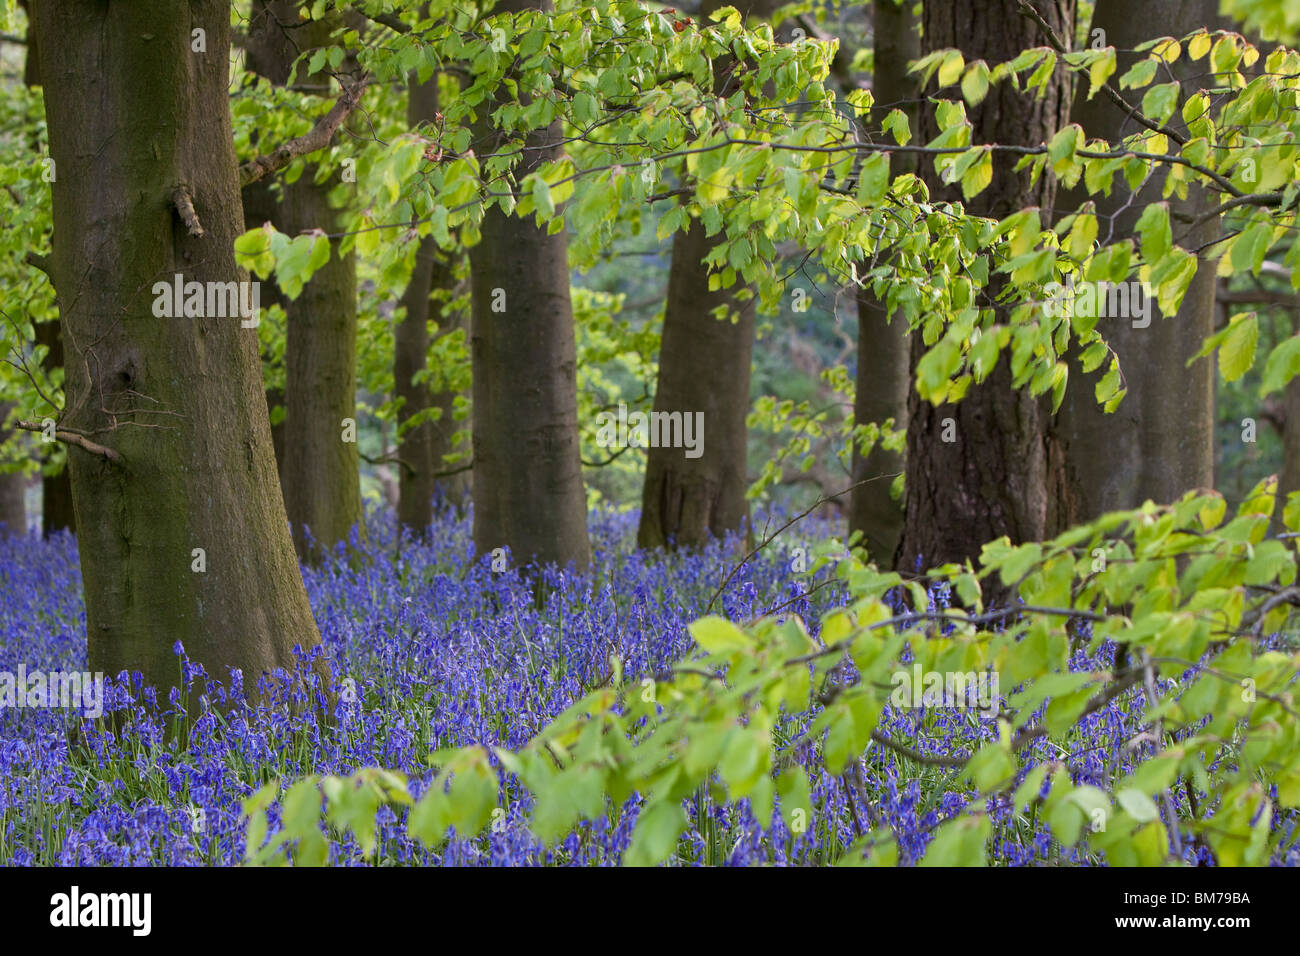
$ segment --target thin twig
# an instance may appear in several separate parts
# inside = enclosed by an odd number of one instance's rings
[[[882,477],[894,477],[882,475],[860,480],[842,491],[835,494],[822,496],[803,512],[788,521],[770,535],[754,548],[733,568],[713,595],[705,609],[706,614],[711,611],[718,598],[737,574],[752,557],[765,548],[779,535],[823,504],[847,494],[859,486]]]

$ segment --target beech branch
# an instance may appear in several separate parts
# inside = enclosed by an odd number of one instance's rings
[[[345,89],[329,112],[322,116],[306,134],[287,141],[270,153],[255,158],[241,165],[239,170],[241,188],[256,182],[282,169],[296,158],[316,151],[328,146],[335,133],[347,117],[360,101],[366,87],[366,81],[362,80]]]
[[[103,458],[112,463],[119,464],[123,461],[121,454],[115,450],[92,441],[77,433],[64,430],[55,430],[55,440],[81,448],[89,453]],[[45,429],[41,424],[29,421],[21,421],[15,422],[15,427],[21,430],[44,433]]]
[[[1108,83],[1103,83],[1100,89],[1112,103],[1126,112],[1133,120],[1150,130],[1165,135],[1180,145],[1186,145],[1188,138],[1178,131],[1162,125],[1146,116],[1136,107],[1125,100],[1123,96]],[[1018,0],[1018,5],[1021,15],[1033,20],[1045,33],[1049,43],[1059,54],[1063,55],[1069,52],[1069,48],[1037,10],[1024,0]]]

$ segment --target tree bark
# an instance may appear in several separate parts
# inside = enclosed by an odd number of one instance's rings
[[[702,454],[691,459],[683,448],[660,447],[648,449],[638,542],[643,547],[694,547],[743,528],[748,517],[746,468],[750,373],[755,321],[755,300],[737,301],[734,290],[708,291],[708,270],[701,262],[718,240],[707,236],[701,222],[694,220],[674,237],[654,407],[655,412],[690,414],[703,413]],[[711,310],[725,304],[736,320],[716,319]]]
[[[1283,459],[1282,468],[1278,478],[1277,500],[1271,525],[1272,533],[1281,533],[1285,531],[1283,516],[1289,494],[1300,490],[1300,376],[1289,381],[1284,389],[1282,397],[1283,423],[1282,431]],[[1296,334],[1300,334],[1300,308],[1294,312],[1293,324]]]
[[[295,644],[309,650],[320,642],[294,554],[274,465],[254,329],[242,329],[239,317],[158,317],[153,286],[181,274],[185,282],[246,282],[250,277],[236,265],[233,248],[243,221],[228,101],[230,4],[224,0],[143,0],[128,4],[65,0],[36,4],[34,24],[43,55],[42,70],[51,153],[59,171],[53,190],[54,243],[51,261],[68,353],[64,428],[79,430],[122,456],[118,463],[71,446],[68,451],[86,603],[89,666],[97,672],[141,671],[146,684],[165,689],[179,680],[175,642],[220,682],[238,667],[246,691],[255,696],[259,677],[277,667],[293,668]],[[182,207],[188,191],[202,236],[178,215],[178,189]],[[206,30],[206,53],[192,52],[192,29]]]
[[[909,365],[909,337],[906,319],[902,315],[888,316],[885,305],[868,287],[859,287],[856,295],[859,319],[854,423],[884,423],[892,417],[896,429],[905,430],[908,421]],[[872,127],[877,128],[892,108],[902,109],[914,129],[917,117],[917,83],[907,71],[908,63],[920,57],[920,40],[916,20],[907,4],[888,0],[875,0],[872,4],[874,59],[872,90],[876,105],[871,114]],[[849,516],[850,531],[860,531],[870,556],[883,566],[893,566],[903,529],[903,507],[890,496],[893,477],[904,470],[903,455],[877,446],[864,456],[856,444],[854,448]],[[915,171],[916,165],[904,153],[891,158],[891,175]]]
[[[349,538],[354,528],[364,531],[355,404],[357,299],[355,255],[340,255],[340,240],[331,240],[330,260],[312,276],[296,300],[280,299],[286,315],[284,417],[277,458],[283,494],[299,559],[313,564]],[[287,85],[296,57],[328,42],[333,20],[301,21],[297,0],[255,0],[250,21],[248,55],[249,67],[277,85]],[[341,231],[340,218],[329,202],[332,179],[316,183],[317,167],[311,164],[295,182],[282,184],[279,203],[274,208],[272,220],[280,231],[291,236],[318,228],[333,235]],[[295,88],[328,90],[328,81],[304,76]]]
[[[27,475],[21,472],[0,474],[0,536],[23,537],[28,533],[25,502]]]
[[[442,250],[431,236],[419,241],[415,265],[400,302],[406,313],[394,330],[394,370],[396,395],[400,402],[398,416],[399,430],[418,412],[437,407],[441,413],[436,421],[425,421],[403,432],[398,447],[400,481],[397,511],[399,523],[420,532],[432,523],[434,497],[440,494],[459,504],[468,490],[468,472],[439,477],[448,468],[443,457],[452,451],[451,441],[456,429],[453,413],[456,394],[448,389],[434,391],[427,382],[414,382],[414,377],[426,370],[430,336],[428,325],[431,313],[438,321],[440,335],[456,330],[456,319],[442,319],[443,301],[450,297],[455,283],[454,264],[449,253]],[[421,84],[413,76],[409,84],[408,122],[412,129],[435,121],[438,113],[437,74]]]
[[[1043,538],[1049,527],[1049,409],[1045,400],[1014,389],[1008,360],[1005,356],[983,384],[973,386],[959,403],[936,406],[909,392],[909,424],[906,457],[906,512],[900,564],[906,570],[977,557],[984,543],[1007,534],[1015,543]],[[968,61],[983,59],[993,65],[1013,58],[1023,50],[1046,43],[1037,25],[1020,13],[1016,0],[982,0],[972,3],[938,0],[924,4],[922,51],[959,47]],[[1047,141],[1066,121],[1069,105],[1069,79],[1059,66],[1042,98],[1015,90],[1009,82],[993,85],[982,104],[969,110],[975,143],[1038,144]],[[1052,209],[1056,180],[1047,174],[1031,185],[1028,171],[1014,172],[1015,158],[995,156],[992,184],[965,206],[973,214],[1001,218],[1028,206]],[[1060,37],[1073,35],[1074,1],[1033,0],[1033,5]],[[921,164],[932,198],[960,201],[960,189],[940,182],[930,161]],[[931,110],[922,117],[920,142],[930,142],[937,133]],[[913,376],[926,346],[914,335],[911,347]],[[992,280],[985,299],[994,300],[1000,287]],[[948,419],[955,441],[944,441]]]
[[[682,447],[650,447],[647,452],[638,540],[641,547],[698,547],[713,538],[745,529],[749,515],[747,492],[747,416],[749,408],[756,304],[752,289],[740,284],[728,290],[709,291],[709,268],[703,260],[726,236],[708,236],[700,221],[694,220],[674,236],[654,405],[655,413],[703,414],[704,434],[698,457],[687,457]],[[698,15],[703,23],[720,7],[732,5],[745,17],[770,15],[777,5],[770,0],[705,0]],[[730,77],[732,61],[727,57],[714,64],[715,91],[722,97],[735,91]],[[718,320],[712,310],[726,305],[729,318]]]
[[[69,468],[66,461],[57,473],[42,475],[42,536],[47,539],[54,533],[65,530],[75,531],[75,517]],[[47,322],[37,323],[35,327],[37,342],[46,346],[47,351],[42,363],[42,369],[47,375],[55,369],[63,367],[64,353],[60,323],[57,319]]]
[[[25,494],[29,476],[23,472],[0,472],[0,536],[24,537],[28,532],[25,500]],[[13,409],[13,405],[0,403],[0,447],[13,439],[13,430],[3,428],[4,423]]]
[[[1186,364],[1213,331],[1216,285],[1214,263],[1203,257],[1176,317],[1162,318],[1153,303],[1150,326],[1136,329],[1129,318],[1100,318],[1097,329],[1117,354],[1127,393],[1114,412],[1107,414],[1095,399],[1094,385],[1107,366],[1088,377],[1072,362],[1071,379],[1056,422],[1063,450],[1067,484],[1061,525],[1088,521],[1108,511],[1137,507],[1148,498],[1162,504],[1172,502],[1187,490],[1214,486],[1215,364],[1209,359]],[[1203,26],[1220,27],[1215,0],[1149,0],[1140,12],[1123,0],[1097,0],[1090,30],[1105,30],[1105,42],[1117,48],[1120,77],[1139,55],[1129,52],[1148,39],[1169,35],[1180,37]],[[1158,170],[1135,197],[1118,178],[1112,195],[1094,197],[1102,240],[1111,228],[1116,239],[1133,234],[1136,221],[1148,204],[1162,201],[1164,175]],[[1085,83],[1075,96],[1072,118],[1088,135],[1113,142],[1138,130],[1121,109],[1100,94],[1087,100]],[[1188,250],[1207,245],[1219,235],[1220,221],[1213,217],[1192,231],[1185,225],[1212,210],[1218,201],[1202,188],[1190,188],[1187,200],[1169,199],[1176,242]],[[1169,68],[1189,86],[1204,86],[1203,66],[1179,61]],[[1062,213],[1075,210],[1087,197],[1078,191],[1062,197]],[[1182,125],[1177,113],[1171,125]]]
[[[275,222],[279,201],[273,189],[274,179],[265,178],[245,186],[241,189],[245,230],[260,228],[267,222]],[[263,283],[260,288],[263,317],[271,307],[278,305],[284,309],[285,298],[276,283]],[[273,423],[271,429],[278,475],[282,476],[284,468],[284,422],[282,418],[278,423]],[[285,401],[284,389],[278,385],[274,387],[267,387],[265,394],[269,412],[278,406],[283,408]]]
[[[508,547],[515,562],[569,565],[585,570],[590,560],[577,416],[575,332],[570,295],[566,237],[562,231],[551,236],[531,218],[513,217],[494,205],[482,218],[480,242],[470,249],[472,280],[473,442],[474,540],[480,554]],[[528,135],[526,157],[514,168],[517,181],[557,154],[562,131],[559,122]],[[496,104],[484,104],[473,134],[485,153],[495,151],[504,139],[487,118]],[[493,8],[495,13],[550,8],[547,2],[507,0]]]

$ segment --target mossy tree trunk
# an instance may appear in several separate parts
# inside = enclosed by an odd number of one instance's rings
[[[140,0],[130,3],[67,0],[37,4],[34,10],[52,156],[58,166],[53,191],[54,242],[51,262],[67,355],[66,407],[60,425],[111,449],[118,461],[71,446],[69,461],[85,595],[90,668],[110,673],[140,670],[146,683],[164,690],[178,681],[175,642],[219,681],[238,667],[250,692],[263,672],[294,665],[293,646],[310,649],[320,642],[292,546],[274,463],[255,330],[242,328],[239,317],[157,317],[153,285],[181,273],[185,282],[245,282],[250,278],[236,263],[232,245],[243,225],[228,99],[230,8],[229,0]],[[206,53],[191,49],[195,29],[205,30]],[[184,222],[187,194],[195,214]]]

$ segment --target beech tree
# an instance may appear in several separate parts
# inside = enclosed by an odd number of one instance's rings
[[[910,388],[908,324],[904,315],[888,313],[886,303],[866,282],[855,292],[859,323],[854,418],[859,427],[869,424],[883,425],[892,419],[895,430],[906,431]],[[861,532],[869,554],[883,566],[892,566],[903,532],[903,507],[893,496],[894,476],[903,472],[903,455],[887,447],[885,440],[878,438],[864,455],[860,441],[854,443],[849,516],[849,530]],[[905,1],[873,0],[871,7],[874,58],[871,85],[875,105],[868,119],[874,135],[894,108],[902,111],[911,125],[916,123],[918,88],[907,68],[920,54],[920,39],[915,16]],[[890,158],[891,173],[916,170],[912,156],[901,155]],[[870,270],[865,262],[858,267],[865,273]]]
[[[401,88],[445,70],[463,80],[435,128],[410,129],[376,110],[376,134],[347,144],[358,156],[355,196],[326,236],[253,228],[222,258],[239,209],[227,207],[228,136],[250,151],[246,101],[237,127],[214,116],[225,31],[161,40],[124,11],[95,14],[110,43],[95,54],[85,28],[68,31],[75,54],[47,91],[53,157],[73,162],[55,184],[55,250],[49,264],[64,315],[68,376],[60,434],[71,458],[92,622],[103,630],[149,618],[133,588],[202,590],[231,545],[198,541],[219,526],[237,536],[283,520],[260,485],[265,406],[256,368],[244,368],[257,344],[217,315],[136,326],[119,316],[158,318],[149,294],[159,279],[232,282],[244,263],[294,296],[326,266],[354,255],[389,280],[425,240],[468,249],[472,268],[475,525],[479,551],[512,550],[517,561],[586,565],[585,501],[580,470],[571,276],[613,238],[643,231],[645,206],[657,202],[655,237],[685,243],[702,230],[719,292],[751,290],[761,306],[774,309],[789,289],[770,264],[793,247],[828,275],[873,262],[862,291],[911,333],[905,566],[968,559],[996,539],[1037,540],[1059,523],[1067,456],[1049,422],[1071,385],[1099,370],[1092,397],[1113,413],[1129,371],[1095,324],[1050,310],[1053,285],[1149,281],[1170,328],[1210,264],[1173,239],[1181,203],[1207,191],[1206,217],[1223,221],[1215,271],[1256,273],[1270,253],[1286,261],[1290,52],[1261,55],[1236,37],[1207,31],[1142,43],[1122,75],[1114,46],[1073,49],[1069,8],[989,0],[972,10],[928,3],[915,82],[930,96],[917,122],[865,90],[829,91],[835,50],[814,36],[792,44],[725,7],[695,19],[622,1],[585,8],[564,0],[556,10],[520,4],[485,10],[431,3],[427,13],[362,1],[363,26],[345,20],[310,56],[306,74],[340,78],[338,101],[307,105],[276,89],[306,134],[262,144],[234,175],[235,186],[285,173],[285,183],[329,146],[368,84]],[[83,159],[140,114],[161,77],[116,79],[144,43],[171,43],[157,70],[205,92],[181,110],[165,141],[111,146],[112,175],[93,179]],[[1067,123],[1073,79],[1097,96],[1131,98],[1132,125],[1101,139]],[[1217,353],[1225,379],[1239,378],[1255,359],[1257,319],[1238,312],[1193,354]],[[1134,192],[1155,176],[1162,191],[1123,235],[1104,231],[1096,207],[1110,190]],[[1297,344],[1287,339],[1266,360],[1265,391],[1279,390],[1295,375]],[[37,13],[37,41],[62,29],[75,3]],[[196,569],[174,581],[159,570],[184,539]],[[272,535],[259,574],[295,576]],[[1202,84],[1163,82],[1168,66],[1204,71]],[[88,91],[110,90],[123,106],[90,112]],[[180,603],[179,617],[218,607],[206,592]],[[252,477],[230,478],[233,448],[245,449]],[[294,588],[276,615],[289,620],[304,607]],[[122,586],[106,577],[108,566],[129,568]],[[137,545],[146,514],[159,528]],[[211,4],[193,12],[194,23],[219,13]],[[112,241],[100,239],[101,223],[116,223]]]
[[[484,210],[477,243],[470,246],[472,294],[474,540],[481,554],[508,548],[515,561],[587,567],[590,557],[578,433],[574,328],[569,283],[568,245],[564,233],[495,205]],[[499,97],[480,106],[472,137],[483,155],[524,151],[512,174],[519,181],[559,156],[563,132],[558,119],[528,132],[521,141],[513,140],[489,120],[489,111],[503,103]],[[551,9],[548,0],[505,0],[493,9],[505,13]],[[527,84],[519,84],[521,103],[528,103]]]
[[[294,554],[275,467],[255,336],[237,316],[157,316],[155,284],[181,274],[185,283],[242,283],[250,277],[236,265],[233,244],[243,225],[229,104],[230,3],[200,0],[182,6],[160,0],[107,5],[79,0],[50,0],[33,9],[52,157],[58,168],[53,190],[54,241],[49,261],[60,309],[67,373],[58,436],[67,444],[85,597],[90,668],[103,672],[140,671],[147,684],[166,689],[179,678],[174,643],[220,681],[237,667],[250,693],[263,673],[294,666],[293,647],[313,648],[319,640]]]
[[[46,459],[42,471],[42,534],[47,538],[55,532],[74,529],[75,521],[69,472],[64,461],[59,459],[56,442],[46,446]],[[34,337],[36,344],[45,350],[40,369],[47,381],[63,370],[63,348],[59,321],[56,316],[35,324]],[[29,11],[24,62],[24,84],[29,90],[39,87],[39,58],[37,54],[37,38],[31,24]],[[24,259],[37,269],[41,260],[29,256]],[[30,11],[29,3],[22,2],[23,10]]]
[[[705,432],[698,454],[686,455],[682,447],[659,443],[648,449],[637,543],[643,547],[698,546],[710,539],[743,529],[749,514],[747,463],[751,368],[755,329],[755,290],[750,287],[721,288],[712,284],[713,259],[726,236],[714,233],[694,217],[673,238],[654,411],[666,415],[703,413]],[[705,0],[698,14],[704,19],[728,4],[747,16],[769,16],[777,5],[771,0]],[[737,65],[730,59],[715,65],[714,90],[719,97],[732,97],[738,88],[729,74]]]
[[[0,472],[0,535],[23,536],[27,533],[27,522],[25,500],[27,477],[23,471],[10,471]],[[15,430],[5,426],[5,421],[10,418],[14,410],[13,405],[0,405],[0,445],[12,439]]]
[[[400,479],[398,519],[404,525],[421,532],[431,523],[434,498],[440,488],[450,497],[459,500],[467,484],[463,474],[446,474],[458,470],[444,461],[453,450],[455,392],[447,388],[433,389],[427,378],[432,370],[427,366],[430,340],[429,321],[432,316],[442,336],[455,330],[456,323],[445,311],[456,285],[453,253],[441,249],[433,236],[419,240],[414,266],[400,301],[405,313],[394,332],[394,385],[396,398],[400,402],[398,451]],[[422,83],[414,76],[409,83],[408,123],[413,130],[427,123],[431,128],[438,120],[437,75]]]
[[[977,556],[984,543],[1006,534],[1015,542],[1039,540],[1052,528],[1054,492],[1049,489],[1049,468],[1060,468],[1058,456],[1050,454],[1049,409],[1041,398],[1014,386],[1010,357],[1002,358],[983,383],[971,385],[959,402],[939,404],[924,400],[915,389],[910,393],[906,469],[906,515],[901,567],[911,571],[919,560],[935,565]],[[922,52],[957,50],[970,62],[1003,63],[1045,42],[1041,26],[1023,13],[1019,0],[982,0],[968,5],[945,2],[925,3],[922,21]],[[1068,123],[1070,73],[1056,67],[1036,93],[1020,92],[1010,84],[996,84],[971,110],[972,133],[977,142],[1031,146],[1049,141]],[[993,157],[989,186],[965,202],[966,212],[1000,219],[1028,207],[1050,211],[1055,199],[1056,179],[1017,169],[1017,158],[1003,152]],[[1029,5],[1059,37],[1073,35],[1075,4],[1035,0]],[[959,202],[961,187],[947,184],[931,163],[922,166],[932,197]],[[1004,277],[992,276],[980,307],[990,308],[1005,291]],[[928,143],[940,134],[933,110],[924,112],[921,137]],[[912,336],[912,369],[915,376],[928,346],[922,336]]]
[[[364,524],[360,489],[355,396],[356,371],[357,295],[355,256],[330,239],[328,255],[297,294],[280,297],[286,316],[284,414],[279,461],[281,486],[298,553],[305,560],[315,561]],[[246,50],[250,68],[280,87],[290,84],[298,58],[328,45],[340,19],[336,14],[315,20],[298,0],[253,0]],[[309,233],[333,235],[341,231],[343,220],[329,196],[340,172],[312,164],[292,182],[282,183],[273,216],[276,228],[291,237]],[[316,72],[309,76],[303,65],[294,86],[312,93],[329,93],[329,77]],[[252,180],[245,189],[257,189],[261,180]]]
[[[1100,316],[1096,322],[1123,369],[1124,399],[1112,415],[1097,403],[1094,393],[1097,377],[1079,377],[1066,392],[1056,431],[1066,468],[1061,525],[1098,518],[1103,512],[1139,506],[1144,500],[1170,501],[1189,488],[1211,488],[1214,484],[1214,366],[1207,362],[1189,362],[1214,330],[1216,280],[1212,266],[1222,225],[1214,212],[1214,196],[1203,186],[1195,185],[1186,198],[1171,201],[1170,214],[1176,225],[1174,242],[1199,258],[1198,269],[1176,315],[1160,319],[1154,300],[1145,302],[1139,315],[1130,293],[1127,314]],[[1216,0],[1157,0],[1144,6],[1142,16],[1135,16],[1132,5],[1114,0],[1098,0],[1088,31],[1092,42],[1117,48],[1119,69],[1127,70],[1140,58],[1135,49],[1160,34],[1184,35],[1217,24]],[[1157,169],[1136,191],[1120,188],[1092,200],[1099,220],[1115,237],[1136,236],[1136,225],[1147,206],[1161,201],[1167,176]],[[1131,113],[1108,96],[1090,96],[1087,84],[1077,86],[1071,115],[1087,135],[1115,142],[1138,129]],[[1170,75],[1182,84],[1183,96],[1194,94],[1204,78],[1192,63],[1171,63]],[[1060,196],[1060,206],[1070,212],[1089,199],[1083,188]],[[1174,120],[1168,128],[1187,140],[1187,125]]]

